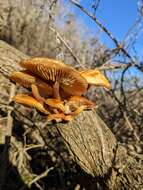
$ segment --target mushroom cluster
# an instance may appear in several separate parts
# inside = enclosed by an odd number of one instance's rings
[[[87,91],[89,87],[93,85],[98,86],[102,86],[105,88],[110,89],[110,84],[104,75],[100,71],[96,70],[90,70],[78,71],[71,67],[66,65],[62,62],[47,58],[30,58],[32,59],[27,59],[20,62],[20,64],[25,70],[14,72],[10,78],[12,81],[18,83],[24,87],[30,89],[30,94],[18,94],[12,98],[13,100],[18,103],[31,107],[35,107],[39,111],[47,116],[48,120],[55,120],[56,122],[67,121],[72,121],[73,117],[77,115],[86,109],[91,109],[95,107],[94,103],[89,100],[82,95]]]

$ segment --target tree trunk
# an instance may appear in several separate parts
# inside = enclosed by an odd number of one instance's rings
[[[76,117],[74,121],[64,124],[55,124],[60,134],[63,138],[66,144],[69,151],[79,166],[87,173],[97,180],[97,181],[103,189],[111,189],[115,190],[128,189],[143,189],[143,168],[141,160],[136,160],[135,158],[128,155],[126,149],[122,146],[117,144],[116,138],[104,122],[94,110],[90,111],[85,111]],[[5,77],[9,78],[12,72],[21,68],[18,65],[19,60],[29,57],[2,41],[0,41],[0,71]]]

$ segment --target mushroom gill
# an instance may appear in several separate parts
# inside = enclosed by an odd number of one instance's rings
[[[60,86],[64,91],[70,95],[80,95],[84,93],[87,89],[88,85],[86,79],[77,71],[71,67],[66,65],[63,63],[59,61],[56,61],[52,59],[44,58],[33,58],[25,60],[24,60],[20,62],[20,65],[25,68],[27,69],[34,74],[36,74],[37,75],[45,80],[51,81],[55,83],[56,82],[58,82]]]
[[[31,89],[31,95],[23,94],[18,94],[12,99],[16,102],[30,107],[34,107],[41,112],[48,116],[48,120],[55,120],[56,122],[63,121],[71,121],[73,117],[81,113],[83,110],[95,108],[95,104],[89,100],[82,96],[88,89],[88,85],[101,86],[110,90],[111,86],[107,79],[100,71],[96,70],[90,70],[78,71],[71,67],[66,65],[62,62],[47,58],[30,58],[32,59],[27,59],[20,62],[21,66],[27,70],[18,72],[14,72],[11,77],[11,80],[18,83],[24,87]]]
[[[39,92],[41,96],[44,96],[42,97],[47,98],[52,95],[53,91],[51,86],[42,80],[37,76],[36,76],[29,71],[26,70],[24,71],[13,72],[10,78],[12,81],[17,83],[21,85],[26,88],[32,88],[33,85],[37,86]]]

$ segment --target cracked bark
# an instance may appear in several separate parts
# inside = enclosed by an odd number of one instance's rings
[[[55,124],[60,134],[63,138],[66,144],[69,151],[79,166],[87,173],[97,180],[97,181],[103,189],[111,189],[115,190],[130,189],[143,189],[143,168],[142,163],[140,159],[138,160],[128,155],[125,148],[117,143],[116,139],[114,135],[103,121],[98,115],[95,110],[91,111],[85,111],[76,117],[74,121],[66,124]],[[20,68],[17,63],[22,59],[29,57],[17,50],[11,46],[0,40],[0,71],[5,77],[9,77],[13,71],[21,69]]]

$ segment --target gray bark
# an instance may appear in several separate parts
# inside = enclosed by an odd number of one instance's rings
[[[64,124],[55,124],[60,134],[63,138],[66,144],[69,151],[73,157],[73,158],[80,166],[83,170],[97,180],[104,189],[111,189],[115,190],[128,189],[143,189],[143,168],[142,163],[140,159],[137,161],[135,158],[128,155],[126,149],[122,146],[117,144],[115,136],[104,122],[99,116],[96,112],[96,110],[89,111],[85,111],[75,118],[76,119],[72,122]],[[14,70],[19,70],[18,62],[22,59],[29,57],[2,41],[0,41],[0,72],[8,78]]]

